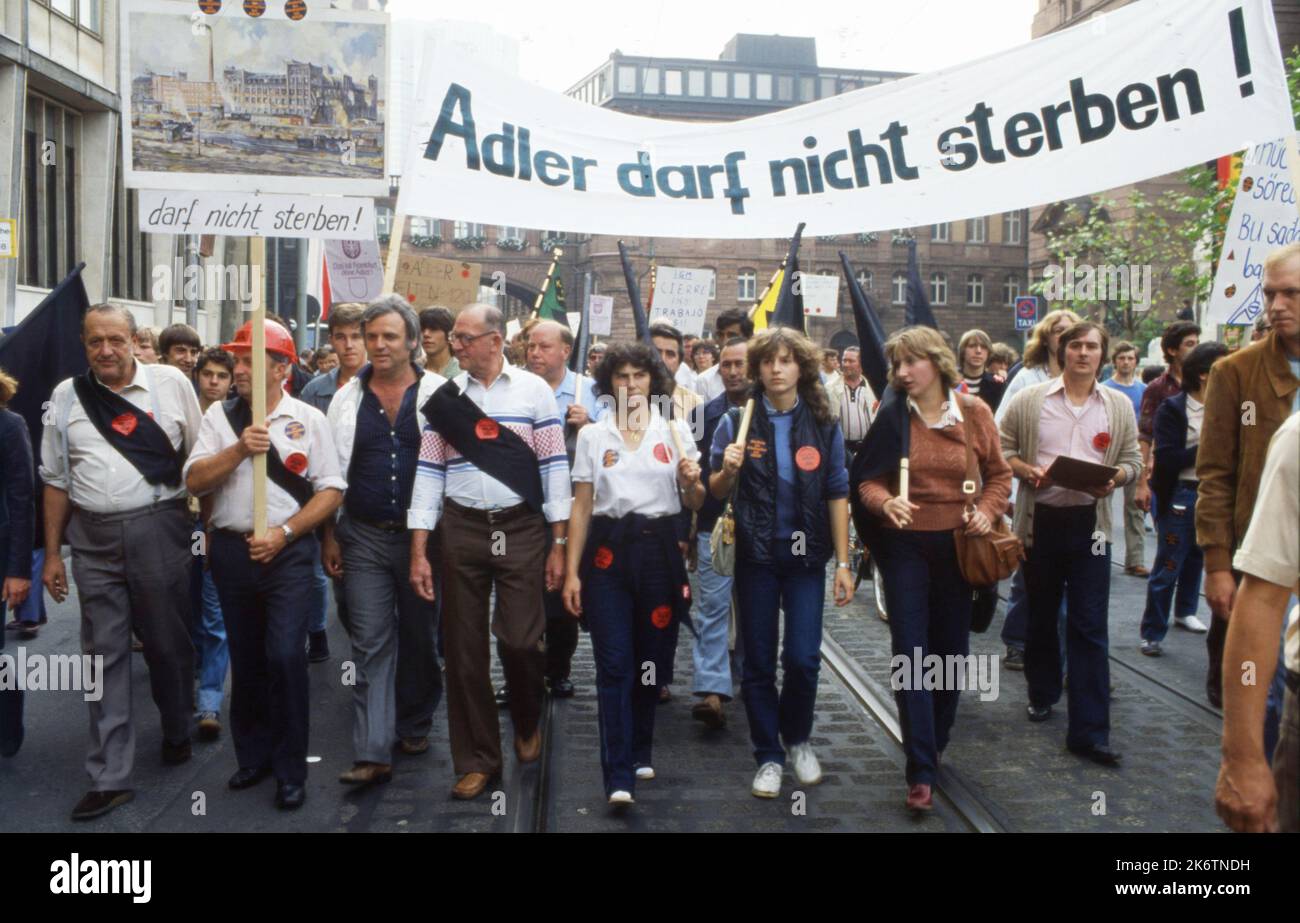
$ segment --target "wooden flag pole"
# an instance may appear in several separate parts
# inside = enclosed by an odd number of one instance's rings
[[[265,306],[264,274],[265,260],[265,238],[255,237],[250,239],[250,263],[254,268],[253,277],[259,281],[253,287],[250,317],[251,325],[251,344],[250,361],[252,376],[251,419],[259,425],[264,425],[267,417],[266,350],[264,322],[266,317]],[[252,455],[253,471],[253,538],[264,538],[267,531],[267,454]]]
[[[386,257],[383,288],[384,293],[391,293],[395,291],[396,277],[399,266],[401,245],[406,223],[406,216],[400,212],[394,215]]]
[[[899,490],[898,495],[904,502],[908,502],[909,482],[909,459],[906,457],[901,457],[899,463]]]
[[[733,444],[744,447],[755,404],[755,400],[751,397],[747,401],[746,405],[743,412],[741,421],[736,438]]]
[[[549,267],[541,289],[536,297],[534,307],[529,319],[534,319],[538,317],[541,304],[551,284],[557,268],[559,259],[562,255],[563,251],[561,247],[557,246],[552,251],[553,257],[552,262]]]

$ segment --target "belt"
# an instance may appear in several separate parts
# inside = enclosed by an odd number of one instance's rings
[[[78,507],[74,507],[77,513],[96,523],[109,523],[125,521],[158,512],[174,509],[188,509],[188,500],[184,496],[169,500],[159,501],[146,506],[124,511],[102,513],[89,511]]]
[[[485,522],[492,525],[508,522],[522,517],[531,513],[527,503],[520,503],[506,508],[480,509],[469,507],[448,499],[446,503],[447,507],[456,511],[458,515],[477,521]]]
[[[398,533],[407,531],[407,525],[404,521],[398,520],[375,520],[348,513],[348,518],[352,520],[382,531],[392,533]]]

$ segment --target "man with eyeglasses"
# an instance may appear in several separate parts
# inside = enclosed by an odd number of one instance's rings
[[[427,555],[430,533],[441,523],[445,581],[443,617],[450,746],[457,780],[451,796],[465,801],[479,796],[503,768],[498,714],[490,676],[489,603],[494,587],[497,602],[490,629],[499,641],[519,762],[534,762],[541,754],[540,718],[545,660],[539,645],[546,627],[542,591],[558,589],[563,581],[571,491],[563,423],[552,388],[539,376],[504,362],[505,322],[499,308],[475,303],[459,312],[450,339],[462,371],[439,389],[421,410],[425,420],[407,524],[412,531],[410,579],[421,598],[434,600],[433,570]]]

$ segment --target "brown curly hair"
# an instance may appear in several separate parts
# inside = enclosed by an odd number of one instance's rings
[[[787,349],[798,364],[800,371],[797,387],[800,399],[806,401],[818,423],[827,424],[835,420],[826,391],[821,383],[821,350],[805,335],[791,328],[779,326],[767,328],[756,333],[749,343],[747,357],[749,379],[754,382],[753,392],[756,396],[762,393],[761,365],[766,359],[775,359],[783,348]]]

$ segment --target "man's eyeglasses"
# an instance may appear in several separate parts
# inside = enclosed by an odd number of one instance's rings
[[[490,330],[477,334],[452,333],[449,337],[450,340],[463,346],[471,343],[483,337],[489,336],[497,331]]]

